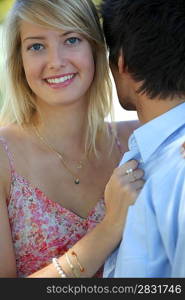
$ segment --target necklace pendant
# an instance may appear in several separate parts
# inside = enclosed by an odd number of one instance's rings
[[[80,181],[77,177],[74,182],[76,185],[80,183]]]
[[[82,167],[82,165],[78,165],[77,168],[77,169],[81,169]]]
[[[81,160],[77,166],[77,169],[81,169],[83,166],[82,162]]]

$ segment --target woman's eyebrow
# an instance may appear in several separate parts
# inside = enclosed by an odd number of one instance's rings
[[[24,39],[23,38],[23,42],[27,41],[28,40],[33,40],[35,39],[39,40],[37,39],[44,40],[47,38],[43,36],[29,36],[27,37]],[[74,33],[74,31],[65,31],[64,33],[60,34],[60,38],[61,37],[68,35],[72,33]]]
[[[31,36],[29,37],[25,37],[27,38],[23,39],[23,43],[24,42],[31,39],[32,40],[37,39],[35,40],[41,39],[39,40],[44,40],[47,38],[40,36]]]

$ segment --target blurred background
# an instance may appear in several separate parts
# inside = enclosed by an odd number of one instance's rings
[[[14,2],[14,0],[0,0],[0,106],[3,100],[2,86],[3,70],[3,62],[4,64],[3,55],[2,43],[3,35],[3,22],[6,17],[6,15],[8,11],[11,7]],[[113,90],[113,98],[115,114],[115,119],[116,121],[127,120],[137,119],[137,115],[136,112],[130,111],[126,111],[120,107],[115,87],[113,82],[114,89]],[[93,0],[93,2],[97,5],[101,3],[101,0]],[[7,87],[8,89],[8,85],[7,83]]]

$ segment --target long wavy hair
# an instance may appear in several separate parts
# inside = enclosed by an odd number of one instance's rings
[[[34,93],[28,85],[24,71],[21,53],[20,25],[22,20],[47,27],[47,28],[67,30],[82,34],[89,42],[93,52],[95,67],[95,74],[91,85],[87,94],[88,107],[87,120],[86,141],[85,146],[86,152],[93,151],[97,154],[96,149],[96,144],[97,138],[103,134],[110,134],[104,119],[112,113],[112,88],[107,57],[107,51],[99,20],[97,11],[91,0],[16,0],[7,18],[5,26],[6,46],[6,65],[8,88],[5,96],[5,100],[0,115],[0,124],[5,125],[13,123],[21,125],[33,123],[33,116],[37,109]]]

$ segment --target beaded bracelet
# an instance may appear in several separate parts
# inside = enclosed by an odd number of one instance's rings
[[[58,261],[58,259],[54,257],[55,258],[52,258],[53,265],[54,265],[59,274],[61,278],[66,278],[67,277],[60,264]]]

